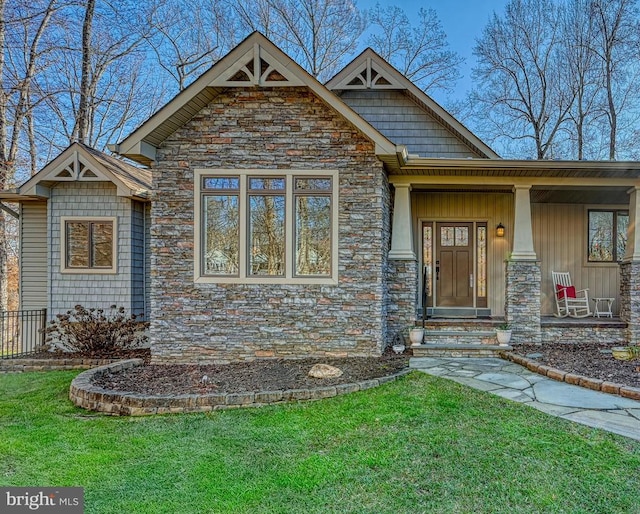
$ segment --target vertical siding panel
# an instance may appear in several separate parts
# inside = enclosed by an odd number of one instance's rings
[[[551,271],[567,271],[571,273],[572,281],[578,289],[589,288],[589,297],[612,297],[616,299],[614,306],[615,313],[619,311],[619,267],[615,264],[588,264],[586,260],[587,242],[586,212],[582,205],[572,204],[534,204],[532,208],[534,228],[534,242],[538,256],[542,263],[542,315],[552,315],[555,309]]]
[[[47,202],[25,202],[21,203],[20,232],[20,308],[26,310],[47,308],[47,293],[48,289],[47,268]]]

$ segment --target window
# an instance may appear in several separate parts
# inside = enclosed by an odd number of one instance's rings
[[[61,271],[74,273],[116,273],[116,252],[115,235],[117,231],[116,218],[61,218]]]
[[[324,283],[336,283],[337,276],[337,172],[241,170],[196,170],[195,204],[196,214],[195,245],[195,282]]]
[[[620,261],[623,257],[625,252],[627,240],[627,230],[629,222],[629,216],[627,211],[609,210],[589,210],[588,215],[588,262],[615,262]]]

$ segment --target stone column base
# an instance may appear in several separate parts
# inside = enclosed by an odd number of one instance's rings
[[[539,261],[519,260],[506,261],[505,306],[505,321],[513,326],[512,343],[541,343],[541,319],[540,315],[541,303],[541,270]]]
[[[628,324],[625,332],[625,340],[627,344],[640,344],[640,261],[629,261],[620,263],[620,319]]]
[[[387,300],[386,304],[387,322],[386,340],[388,345],[392,344],[396,334],[415,322],[417,314],[418,282],[418,264],[416,260],[404,260],[390,259],[388,264],[387,279]]]

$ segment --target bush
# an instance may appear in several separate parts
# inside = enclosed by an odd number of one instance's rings
[[[45,330],[47,344],[68,351],[89,354],[108,354],[114,351],[139,347],[149,340],[145,332],[150,323],[137,321],[138,316],[134,314],[126,315],[124,307],[111,306],[107,313],[104,309],[86,308],[81,305],[76,305],[73,310],[68,311],[64,314],[58,314],[54,320],[50,321]]]

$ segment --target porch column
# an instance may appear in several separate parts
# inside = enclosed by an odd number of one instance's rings
[[[511,260],[536,260],[536,255],[533,243],[533,236],[531,215],[530,194],[531,185],[525,186],[514,186],[514,225],[513,244],[511,256]]]
[[[418,266],[416,254],[414,250],[411,210],[411,186],[407,184],[393,184],[395,188],[395,194],[392,223],[391,246],[388,257],[387,289],[388,293],[387,322],[387,343],[392,344],[397,336],[401,337],[406,334],[408,325],[415,323],[417,312],[418,286]]]
[[[640,232],[638,224],[640,220],[640,207],[639,188],[636,187],[628,191],[630,196],[629,209],[629,224],[627,234],[627,242],[625,254],[620,265],[620,319],[628,324],[625,333],[625,341],[630,344],[637,344],[640,340]]]
[[[391,241],[391,249],[389,255],[389,259],[407,259],[416,260],[416,255],[414,250],[411,214],[411,201],[410,197],[411,185],[407,184],[394,184],[395,192]]]
[[[541,305],[541,268],[534,249],[530,199],[530,185],[524,186],[514,186],[514,223],[513,244],[510,259],[506,262],[505,279],[505,320],[513,326],[513,343],[531,342],[536,343],[541,341],[540,309]]]

